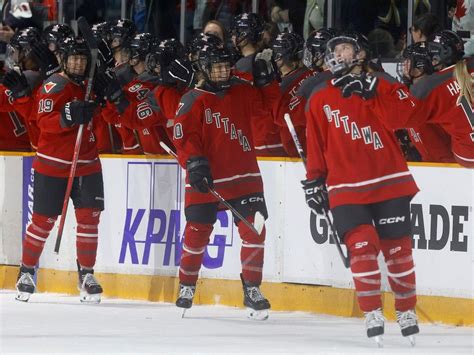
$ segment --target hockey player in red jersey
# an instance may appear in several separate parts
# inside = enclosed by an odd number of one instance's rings
[[[33,214],[24,239],[21,265],[17,283],[17,299],[26,302],[35,290],[34,274],[35,269],[46,241],[62,209],[78,128],[81,123],[85,125],[76,173],[71,193],[71,198],[74,204],[77,223],[77,235],[76,239],[78,272],[79,278],[78,286],[81,293],[81,302],[99,302],[102,289],[95,278],[93,269],[95,264],[98,239],[98,227],[100,215],[104,207],[103,181],[100,162],[90,122],[96,107],[96,103],[82,101],[85,93],[84,82],[90,60],[90,51],[82,39],[67,39],[63,49],[62,71],[50,77],[43,85],[39,96],[37,121],[40,132],[37,152],[33,165],[34,171],[34,195]]]
[[[306,146],[306,120],[304,112],[304,104],[300,105],[301,98],[296,95],[297,90],[302,86],[306,79],[312,77],[314,72],[304,67],[302,61],[304,46],[304,41],[302,37],[295,33],[291,32],[285,32],[278,35],[272,44],[273,55],[282,79],[280,83],[280,96],[273,108],[273,117],[275,122],[280,128],[280,138],[286,152],[290,157],[299,157],[298,153],[288,127],[284,119],[284,114],[289,114],[299,141],[305,151]]]
[[[21,116],[17,115],[14,111],[10,112],[0,112],[0,150],[9,151],[31,151],[30,141],[28,136],[26,127],[24,121]]]
[[[203,83],[183,96],[176,115],[173,140],[177,149],[180,164],[187,169],[185,200],[186,225],[179,273],[180,287],[179,296],[176,302],[178,307],[191,308],[202,259],[216,220],[216,213],[222,207],[212,194],[208,193],[208,187],[212,187],[252,224],[256,215],[267,217],[262,180],[252,143],[251,128],[249,118],[254,110],[264,110],[263,100],[257,89],[246,82],[239,79],[230,77],[231,56],[225,48],[214,46],[206,46],[200,51],[198,63],[205,78]],[[264,251],[265,227],[258,236],[244,223],[236,218],[236,222],[242,241],[241,255],[242,271],[241,275],[244,291],[244,304],[251,309],[251,315],[255,318],[266,319],[270,303],[262,294],[259,287],[262,280],[262,274]],[[268,71],[268,63],[258,63],[264,66],[255,65],[255,77],[260,82],[270,82],[274,74]]]
[[[341,36],[332,39],[327,44],[326,64],[336,78],[319,84],[315,89],[306,106],[307,128],[307,179],[303,183],[307,203],[312,210],[319,214],[330,208],[338,234],[347,247],[359,306],[364,311],[368,336],[379,340],[384,331],[381,294],[381,275],[377,259],[378,254],[382,250],[388,270],[389,282],[394,293],[397,318],[404,336],[412,336],[419,331],[415,312],[416,294],[414,265],[412,254],[410,216],[410,201],[418,189],[409,171],[393,134],[376,118],[384,115],[399,116],[411,113],[415,106],[403,86],[385,73],[377,73],[377,78],[360,71],[360,46],[353,38]],[[384,102],[384,107],[375,110],[373,103],[376,99]]]
[[[237,77],[253,82],[252,68],[255,57],[259,51],[259,45],[262,39],[264,30],[264,22],[261,16],[255,13],[244,13],[235,17],[231,27],[232,36],[232,40],[237,50],[244,56],[236,62],[233,73]],[[253,139],[256,151],[258,156],[287,156],[280,138],[280,128],[276,125],[272,114],[266,114],[262,116],[254,115],[255,119],[252,120]],[[262,51],[267,55],[271,55],[271,50],[267,49]],[[273,102],[273,97],[269,99]],[[268,111],[271,112],[271,107]]]

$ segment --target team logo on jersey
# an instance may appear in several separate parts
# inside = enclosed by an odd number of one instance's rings
[[[49,82],[45,84],[44,85],[44,89],[46,93],[50,93],[50,92],[57,84],[53,82]]]

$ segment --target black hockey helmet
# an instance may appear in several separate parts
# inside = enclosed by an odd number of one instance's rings
[[[59,44],[63,42],[67,38],[74,38],[75,34],[71,27],[67,25],[63,24],[54,24],[50,25],[43,30],[43,38],[49,48],[52,52],[56,52],[59,48],[58,49]]]
[[[16,32],[10,40],[9,44],[7,45],[6,58],[5,60],[8,67],[19,66],[21,67],[24,60],[28,58],[33,44],[41,41],[41,33],[37,28],[33,27],[30,27],[22,29],[16,31]]]
[[[104,21],[104,22],[97,23],[93,25],[92,24],[91,30],[95,37],[97,41],[102,40],[104,40],[109,46],[111,43],[112,38],[111,31],[112,27],[112,23]]]
[[[213,34],[208,34],[200,33],[193,37],[193,38],[188,44],[186,48],[186,52],[191,60],[197,60],[199,52],[205,45],[222,46],[224,45],[221,39],[217,36]]]
[[[455,32],[450,30],[443,30],[435,33],[432,40],[428,44],[429,51],[432,57],[435,71],[447,66],[453,65],[463,58],[464,54],[464,46],[463,41],[459,35]]]
[[[272,44],[273,55],[275,60],[282,60],[286,64],[293,62],[299,61],[303,58],[304,41],[301,36],[294,32],[284,32],[277,35]]]
[[[326,51],[326,45],[329,40],[337,36],[339,33],[336,29],[330,28],[321,28],[317,30],[312,32],[306,40],[303,58],[303,62],[306,67],[317,70],[320,70],[324,62],[324,58]]]
[[[173,61],[176,59],[185,57],[185,50],[183,45],[176,39],[172,38],[170,39],[166,39],[160,42],[156,42],[152,47],[150,52],[146,58],[146,65],[147,69],[151,74],[159,76],[163,83],[175,83],[175,80],[168,75],[168,70]]]
[[[145,61],[146,57],[150,53],[151,49],[157,40],[152,34],[148,33],[141,33],[136,35],[131,39],[129,44],[130,54],[130,63],[132,66],[137,64],[141,61]]]
[[[237,46],[245,40],[247,40],[252,43],[256,44],[262,39],[265,28],[265,24],[263,18],[259,14],[255,13],[243,13],[236,16],[233,21],[230,28],[232,36],[235,37],[235,43]]]
[[[434,69],[432,63],[431,56],[428,47],[428,43],[424,41],[421,42],[413,43],[404,50],[402,56],[402,62],[397,63],[397,74],[407,83],[411,83],[413,79],[415,79],[425,74],[429,75],[433,73]]]
[[[85,41],[82,37],[76,37],[74,38],[67,38],[62,42],[61,46],[61,50],[62,58],[61,62],[64,73],[73,81],[78,84],[83,82],[86,78],[87,74],[89,70],[91,59],[91,55],[90,50]],[[87,61],[85,68],[78,61],[68,60],[73,56],[85,56]]]
[[[215,90],[221,90],[230,87],[230,74],[232,62],[232,56],[228,49],[222,46],[206,45],[200,50],[199,54],[198,63],[200,71],[204,74],[205,80],[210,87]],[[226,69],[214,74],[213,70],[217,65],[222,65]]]
[[[358,42],[354,38],[342,35],[335,37],[327,42],[327,45],[325,59],[325,63],[328,68],[333,74],[337,76],[341,76],[347,74],[352,68],[360,63],[359,55],[361,48]],[[336,52],[336,47],[343,44],[347,45],[352,46],[353,50],[352,58],[344,58],[337,53]]]
[[[358,43],[361,50],[365,52],[365,57],[361,59],[361,62],[368,62],[371,58],[371,52],[368,38],[363,34],[359,32],[355,31],[346,31],[341,35],[353,38]]]
[[[126,19],[120,19],[110,23],[110,28],[107,29],[110,31],[110,45],[112,49],[116,49],[120,47],[128,47],[130,42],[134,37],[137,31],[136,25],[130,20]]]

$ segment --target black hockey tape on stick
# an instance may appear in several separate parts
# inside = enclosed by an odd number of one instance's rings
[[[254,226],[247,220],[231,205],[216,191],[212,188],[208,186],[209,192],[236,216],[250,229],[258,236],[260,235],[260,234]],[[160,145],[168,154],[172,156],[178,161],[178,157],[175,152],[170,149],[163,141],[160,141]]]
[[[339,238],[327,211],[324,211],[324,216],[329,225],[330,231],[330,237],[336,245],[338,252],[345,267],[348,268],[350,267],[350,261],[349,256],[344,254]],[[284,118],[289,130],[292,137],[298,153],[303,162],[305,168],[306,170],[306,158],[304,154],[304,151],[296,133],[295,129],[290,116],[288,113],[284,113]],[[312,212],[316,213],[315,211]]]
[[[70,171],[61,214],[55,246],[54,251],[57,255],[59,252],[68,206],[69,199],[71,192],[76,170],[82,139],[84,124],[81,124],[78,129]],[[78,27],[91,52],[91,61],[87,78],[87,83],[84,101],[88,101],[90,98],[97,61],[98,49],[96,40],[87,21],[83,16],[78,19]]]

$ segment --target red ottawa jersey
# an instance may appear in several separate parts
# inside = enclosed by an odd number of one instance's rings
[[[273,108],[273,113],[274,121],[280,128],[280,138],[286,152],[290,157],[299,157],[293,138],[284,119],[284,115],[287,113],[289,114],[299,140],[304,150],[306,149],[306,120],[301,97],[296,95],[298,90],[308,78],[312,77],[316,73],[305,68],[298,68],[282,78],[280,85],[280,96]]]
[[[275,83],[269,84],[275,87],[273,92],[268,92],[268,96],[264,98],[268,107],[268,111],[262,115],[251,114],[255,119],[252,120],[252,128],[254,145],[257,152],[257,156],[287,156],[280,138],[280,128],[275,124],[272,112],[272,108],[278,99],[279,95],[278,85]],[[253,82],[252,64],[256,54],[253,54],[239,59],[235,65],[232,74],[241,79],[251,82]]]
[[[175,120],[173,141],[177,149],[180,165],[186,168],[186,162],[190,157],[205,156],[209,162],[214,183],[214,188],[227,200],[254,193],[263,192],[263,184],[256,157],[256,152],[253,146],[250,116],[256,110],[262,109],[263,103],[259,95],[255,94],[255,88],[246,82],[233,78],[231,87],[217,93],[208,92],[198,88],[191,90],[182,97]],[[194,190],[189,186],[187,176],[186,183],[185,205],[216,202],[215,197],[209,193],[201,193]]]
[[[27,132],[26,126],[22,117],[18,115],[14,112],[0,112],[0,150],[15,151],[31,151],[30,141]]]
[[[409,128],[408,131],[412,142],[422,157],[424,162],[435,162],[452,163],[456,162],[453,154],[451,150],[451,137],[444,131],[440,125],[434,124],[424,124],[416,128]]]
[[[404,126],[416,128],[424,124],[438,124],[451,138],[451,149],[457,162],[462,165],[468,167],[474,167],[474,112],[472,106],[464,96],[460,96],[460,86],[454,79],[454,65],[433,74],[422,78],[414,85],[410,88],[413,96],[420,100],[421,104],[418,112],[405,119]],[[472,77],[474,74],[474,58],[468,59],[467,68]]]
[[[40,173],[48,176],[63,177],[68,177],[71,167],[78,130],[78,126],[67,128],[62,127],[60,122],[61,113],[66,103],[75,100],[84,100],[85,88],[70,81],[64,76],[60,74],[53,74],[45,83],[41,89],[39,96],[37,121],[40,129],[40,133],[38,147],[35,160],[33,164],[33,168]],[[99,159],[94,135],[92,131],[92,122],[84,127],[83,132],[81,145],[76,172],[75,176],[83,176],[93,174],[101,171],[101,164]]]
[[[314,90],[306,105],[307,131],[307,179],[325,178],[329,194],[329,199],[331,208],[341,205],[352,204],[368,204],[405,196],[415,195],[418,189],[405,161],[393,132],[385,127],[379,117],[386,115],[402,115],[415,109],[408,93],[403,90],[403,86],[386,74],[378,73],[379,81],[376,97],[367,101],[356,95],[343,99],[340,88],[334,87],[331,80],[319,84]],[[380,108],[379,101],[385,103]]]

